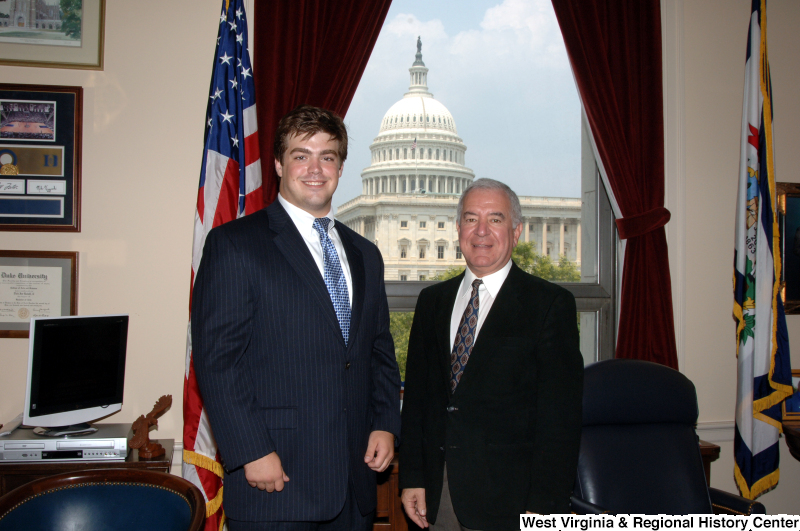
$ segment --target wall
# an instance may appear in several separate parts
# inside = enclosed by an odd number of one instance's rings
[[[159,437],[182,439],[182,397],[194,210],[202,153],[203,127],[221,0],[155,2],[151,0],[132,2],[107,1],[104,71],[0,66],[1,82],[83,86],[84,90],[82,194],[82,232],[68,234],[9,232],[0,233],[0,245],[3,249],[79,251],[79,314],[130,313],[130,324],[124,408],[107,421],[128,423],[149,411],[159,396],[172,393],[174,406],[159,420]],[[11,418],[23,410],[28,340],[0,338],[0,423]]]
[[[682,359],[681,370],[696,384],[699,400],[701,437],[715,440],[722,448],[722,458],[712,466],[713,485],[734,493],[732,450],[737,368],[732,313],[732,274],[735,204],[737,187],[745,53],[750,7],[750,0],[664,0],[668,10],[679,16],[674,33],[680,43],[683,71],[668,73],[674,80],[683,77],[683,94],[671,97],[684,103],[667,110],[667,121],[678,122],[683,144],[673,151],[673,171],[668,171],[669,207],[673,214],[670,238],[671,268],[676,296],[676,322]],[[800,153],[796,148],[800,138],[800,101],[797,96],[800,79],[800,62],[797,57],[800,41],[796,28],[800,21],[800,3],[792,0],[769,0],[767,15],[768,47],[773,83],[776,174],[778,181],[800,182],[795,170],[800,164]],[[781,481],[776,489],[760,498],[770,513],[797,513],[796,495],[800,486],[800,463],[793,459],[781,440]],[[787,316],[790,340],[794,342],[793,367],[800,367],[800,316]]]
[[[174,407],[160,419],[159,436],[181,440],[183,379],[192,229],[207,93],[220,1],[121,2],[111,0],[107,5],[104,71],[88,71],[0,66],[0,80],[9,82],[84,86],[83,210],[81,234],[0,233],[2,249],[63,250],[80,251],[79,312],[84,315],[123,312],[132,315],[124,409],[109,420],[128,423],[149,410],[160,394],[172,393]],[[698,386],[701,435],[721,445],[723,456],[712,468],[713,485],[736,492],[732,477],[732,430],[736,385],[736,365],[731,304],[734,206],[739,155],[739,137],[749,0],[666,0],[667,109],[668,136],[667,205],[674,214],[668,228],[681,368]],[[800,47],[800,4],[794,0],[770,0],[768,34],[774,88],[776,154],[778,181],[800,181],[792,170],[800,165],[800,99],[796,98],[800,77],[796,52]],[[1,339],[0,350],[0,419],[9,419],[22,410],[28,340]],[[800,482],[800,467],[781,442],[783,476],[777,489],[761,498],[771,513],[793,513]],[[794,367],[800,366],[800,316],[788,316],[790,339],[795,342]]]

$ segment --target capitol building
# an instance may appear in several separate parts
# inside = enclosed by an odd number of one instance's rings
[[[422,60],[421,43],[418,38],[416,58],[410,69],[410,87],[401,100],[390,107],[381,121],[378,135],[370,146],[372,164],[361,172],[362,191],[360,195],[337,208],[336,221],[346,225],[377,245],[384,258],[386,280],[427,280],[452,267],[465,265],[459,245],[456,224],[456,208],[461,193],[475,178],[475,174],[466,164],[466,145],[459,136],[453,116],[428,90],[428,69]],[[581,266],[581,202],[580,198],[534,197],[520,196],[524,225],[521,241],[533,241],[536,252],[552,256],[555,261],[562,255]],[[490,176],[502,181],[502,176]]]

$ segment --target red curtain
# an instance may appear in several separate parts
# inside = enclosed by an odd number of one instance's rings
[[[277,195],[278,183],[273,161],[274,132],[281,117],[297,105],[309,104],[331,110],[342,116],[346,114],[391,4],[391,0],[273,0],[254,2],[254,77],[257,93],[258,130],[263,174],[265,204],[271,203]]]
[[[653,361],[678,369],[677,362],[665,226],[671,216],[664,206],[664,174],[660,0],[552,0],[595,142],[611,188],[622,215],[617,221],[620,238],[627,239],[624,260],[616,357]]]

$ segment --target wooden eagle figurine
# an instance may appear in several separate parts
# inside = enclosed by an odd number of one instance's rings
[[[130,447],[139,449],[139,458],[144,459],[150,459],[159,457],[165,454],[165,449],[157,442],[150,441],[149,436],[150,427],[159,425],[157,420],[172,404],[172,395],[164,395],[157,400],[152,411],[146,415],[141,415],[132,425],[132,430],[134,434],[130,442]]]

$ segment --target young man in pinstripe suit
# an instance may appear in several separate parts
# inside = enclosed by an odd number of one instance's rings
[[[399,427],[399,377],[389,325],[381,256],[375,246],[333,218],[331,204],[347,153],[347,132],[341,119],[329,111],[302,105],[283,118],[278,127],[274,149],[276,171],[281,178],[278,200],[263,210],[210,231],[193,293],[193,349],[198,381],[226,470],[224,506],[231,530],[370,530],[376,502],[375,474],[390,464]]]

